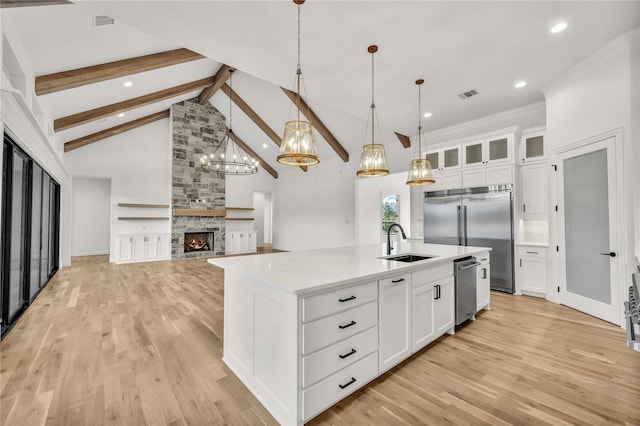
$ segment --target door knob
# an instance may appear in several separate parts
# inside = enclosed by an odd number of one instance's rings
[[[618,255],[614,252],[610,252],[606,253],[601,253],[599,254],[604,255],[612,257],[616,257]]]

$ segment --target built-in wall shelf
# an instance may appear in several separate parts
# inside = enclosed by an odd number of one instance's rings
[[[251,221],[255,219],[253,218],[233,218],[227,217],[226,220],[229,221]]]
[[[118,220],[169,220],[169,218],[167,217],[118,217]]]
[[[175,216],[195,216],[218,217],[224,217],[226,214],[226,210],[219,210],[197,209],[174,209],[173,214]]]
[[[118,207],[122,207],[141,208],[169,208],[170,206],[171,205],[165,204],[157,204],[135,203],[118,203]]]
[[[226,207],[227,212],[228,211],[230,210],[237,211],[253,211],[254,209],[255,208],[247,207]]]

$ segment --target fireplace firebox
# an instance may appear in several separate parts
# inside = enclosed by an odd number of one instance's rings
[[[213,232],[185,232],[184,237],[184,252],[205,251],[209,251],[213,250],[214,234]]]

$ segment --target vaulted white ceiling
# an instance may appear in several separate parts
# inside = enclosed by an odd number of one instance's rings
[[[640,26],[640,1],[527,1],[497,2],[475,1],[307,1],[302,7],[302,62],[308,103],[357,162],[364,135],[371,94],[371,59],[366,47],[375,43],[381,48],[375,56],[375,79],[376,105],[387,151],[403,150],[392,131],[414,136],[418,125],[416,78],[424,78],[422,112],[431,111],[433,116],[422,121],[427,132],[543,100],[542,88],[617,36]],[[72,5],[2,9],[2,19],[11,19],[19,33],[36,76],[184,47],[209,58],[39,97],[56,118],[214,75],[223,62],[238,69],[232,86],[279,135],[290,116],[291,103],[277,86],[293,88],[296,62],[296,6],[290,1],[110,1],[75,0]],[[276,145],[234,107],[232,128],[254,149],[275,167]],[[60,132],[60,139],[66,141],[167,108],[173,102],[199,94],[195,93],[132,111],[122,118],[115,117]],[[230,100],[220,90],[210,102],[227,116]],[[98,13],[116,18],[114,26],[92,27],[92,17]],[[321,159],[338,157],[318,135]],[[570,24],[564,32],[552,35],[548,29],[561,20]],[[480,94],[465,101],[458,94],[475,88]],[[519,90],[513,87],[518,80],[527,80],[527,86]],[[122,86],[125,79],[135,82],[129,89]]]

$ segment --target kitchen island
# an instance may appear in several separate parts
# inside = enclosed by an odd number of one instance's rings
[[[389,260],[385,244],[209,259],[209,263],[224,269],[224,347],[223,360],[280,423],[288,425],[301,425],[444,334],[453,334],[455,319],[453,260],[476,255],[480,264],[485,265],[483,273],[487,285],[478,286],[478,308],[489,308],[488,268],[489,248],[424,244],[417,242],[399,242],[392,251],[391,258],[405,253],[429,258],[412,262]]]

